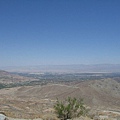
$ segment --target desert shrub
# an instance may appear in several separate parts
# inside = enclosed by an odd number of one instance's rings
[[[84,108],[84,104],[83,99],[79,99],[79,100],[75,98],[68,97],[65,101],[59,101],[57,98],[56,104],[54,106],[55,111],[59,119],[60,118],[62,120],[72,119],[73,118],[78,117],[82,115],[86,115],[87,111],[85,107]]]
[[[0,89],[2,89],[6,87],[6,85],[1,83],[0,84]]]

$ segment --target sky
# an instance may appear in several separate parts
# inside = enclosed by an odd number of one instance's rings
[[[0,66],[17,66],[40,65],[57,65],[80,64],[120,64],[120,0],[0,0]]]

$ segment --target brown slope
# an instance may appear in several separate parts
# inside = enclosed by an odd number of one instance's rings
[[[15,83],[23,82],[28,81],[32,81],[35,79],[31,78],[30,78],[22,76],[16,74],[12,74],[12,73],[6,71],[0,70],[0,83],[6,84]]]
[[[36,115],[40,113],[53,105],[54,101],[57,98],[62,99],[60,100],[64,99],[69,96],[79,98],[84,98],[85,103],[93,108],[95,107],[105,109],[108,108],[120,110],[120,83],[117,82],[111,79],[105,79],[107,80],[97,81],[91,81],[79,82],[76,84],[70,86],[66,85],[56,84],[51,84],[43,86],[28,86],[20,87],[5,89],[0,90],[0,108],[4,111],[9,112],[9,111],[13,112],[17,112],[16,115],[17,117],[18,115],[17,114],[22,114],[29,117],[29,113],[30,115],[34,113]]]
[[[63,85],[57,84],[51,84],[43,86],[33,86],[25,87],[27,86],[16,88],[15,90],[14,88],[9,90],[10,94],[16,98],[17,99],[29,99],[33,100],[46,99],[57,99],[55,98],[63,99],[69,96],[74,97],[80,98],[84,98],[85,102],[89,105],[92,106],[96,106],[115,107],[119,107],[120,109],[120,83],[117,82],[113,80],[109,79],[106,80],[98,81],[87,81],[78,83],[74,86]],[[6,94],[7,96],[7,91]],[[13,92],[10,92],[11,91]]]

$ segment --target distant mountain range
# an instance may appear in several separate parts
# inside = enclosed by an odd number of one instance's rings
[[[63,72],[68,73],[72,73],[76,72],[81,73],[87,73],[92,72],[96,73],[101,72],[109,72],[107,73],[116,72],[120,72],[120,64],[96,64],[86,65],[80,64],[77,64],[73,65],[46,65],[30,66],[16,66],[18,67],[12,66],[4,67],[0,67],[0,69],[9,71],[10,72],[50,72],[65,73]]]

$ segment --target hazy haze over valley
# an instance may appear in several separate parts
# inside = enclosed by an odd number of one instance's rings
[[[100,73],[98,72],[105,73],[103,72],[109,73],[120,72],[120,64],[95,64],[87,65],[81,64],[83,65],[79,64],[74,65],[76,64],[72,65],[40,65],[36,66],[38,65],[34,66],[20,66],[14,67],[16,66],[1,67],[1,69],[6,70],[12,72],[37,72],[35,73],[44,72],[42,73],[46,72],[61,73],[65,73],[63,72],[68,73],[90,73],[88,72],[94,73],[98,73],[96,72]]]

